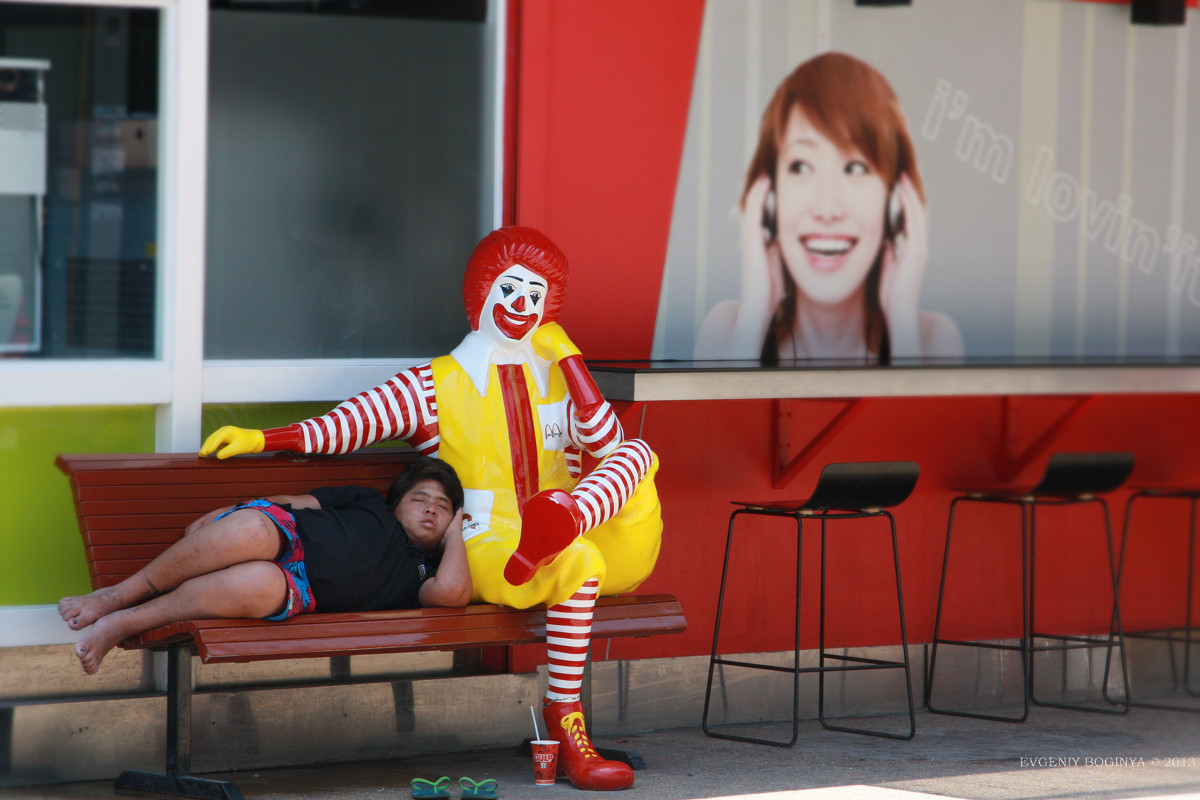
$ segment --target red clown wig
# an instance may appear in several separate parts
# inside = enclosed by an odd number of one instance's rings
[[[568,276],[568,267],[565,255],[545,234],[533,228],[518,226],[510,226],[495,230],[482,239],[469,258],[463,280],[463,300],[471,330],[478,330],[479,319],[485,301],[494,281],[507,269],[515,265],[523,266],[545,279],[549,285],[544,303],[543,323],[555,322],[559,313]]]

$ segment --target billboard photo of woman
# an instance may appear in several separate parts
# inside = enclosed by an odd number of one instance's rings
[[[963,339],[955,322],[943,314],[919,311],[918,304],[927,254],[927,216],[923,187],[907,125],[895,93],[881,73],[863,61],[844,53],[828,52],[805,61],[781,82],[763,113],[756,148],[748,168],[739,206],[741,265],[740,298],[720,302],[708,311],[696,340],[696,359],[758,359],[768,364],[782,360],[849,359],[886,364],[893,358],[957,358],[963,355]]]

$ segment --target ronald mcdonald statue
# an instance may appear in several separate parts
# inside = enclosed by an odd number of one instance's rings
[[[221,458],[264,451],[340,454],[386,440],[403,440],[421,454],[438,456],[456,468],[465,489],[463,532],[476,600],[522,608],[546,604],[548,683],[542,709],[546,725],[560,744],[559,773],[583,790],[613,790],[631,787],[635,778],[629,765],[601,758],[588,737],[579,698],[596,596],[631,592],[651,573],[659,551],[662,528],[659,503],[653,481],[658,459],[643,441],[625,438],[616,414],[597,388],[577,348],[557,323],[568,275],[566,257],[544,234],[529,227],[507,227],[492,232],[477,245],[466,266],[462,294],[472,330],[450,354],[402,371],[386,382],[341,403],[323,416],[262,432],[226,426],[209,435],[199,453]],[[581,479],[581,453],[599,460]]]

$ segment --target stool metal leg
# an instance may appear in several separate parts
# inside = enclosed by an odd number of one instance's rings
[[[1194,578],[1196,551],[1197,525],[1197,497],[1193,495],[1190,504],[1188,564],[1186,600],[1186,617],[1184,661],[1184,687],[1188,694],[1194,697],[1200,697],[1200,690],[1193,689],[1191,685],[1191,664],[1190,657],[1193,644],[1193,623],[1192,610],[1195,587]]]
[[[1182,686],[1185,692],[1192,697],[1200,697],[1200,693],[1191,686],[1191,652],[1194,645],[1200,644],[1200,640],[1195,639],[1192,609],[1195,588],[1194,581],[1197,529],[1197,503],[1200,499],[1200,492],[1176,492],[1160,494],[1152,490],[1141,490],[1131,495],[1126,505],[1124,528],[1117,568],[1117,592],[1122,585],[1131,527],[1133,507],[1136,501],[1144,499],[1187,499],[1189,505],[1187,570],[1185,599],[1185,624],[1182,641],[1174,629],[1127,633],[1124,637],[1160,640],[1167,644],[1172,678],[1175,685],[1180,685],[1175,658],[1175,644],[1183,643],[1183,671]],[[1129,705],[1134,707],[1195,713],[1200,712],[1198,707],[1134,701],[1130,698]]]
[[[1029,634],[1031,655],[1037,652],[1062,652],[1065,658],[1068,650],[1106,648],[1106,661],[1103,679],[1102,696],[1113,708],[1091,706],[1076,702],[1072,703],[1039,700],[1035,695],[1033,662],[1031,657],[1028,673],[1027,693],[1031,702],[1040,706],[1097,713],[1124,714],[1129,711],[1129,690],[1125,648],[1119,608],[1119,586],[1108,505],[1103,498],[1094,497],[1086,499],[1077,498],[1070,502],[1099,504],[1104,522],[1108,566],[1114,597],[1108,637],[1102,640],[1094,636],[1050,634],[1038,633],[1033,626],[1034,571],[1036,562],[1035,541],[1036,508],[1040,503],[1035,500],[1030,533],[1030,630]],[[1119,702],[1110,698],[1108,688],[1112,651],[1118,648],[1124,696]],[[1061,643],[1056,645],[1034,646],[1033,639],[1044,639]]]
[[[865,512],[852,516],[873,517],[887,516],[890,525],[891,541],[898,602],[903,660],[897,661],[832,654],[827,653],[825,639],[827,522],[830,515],[822,515],[821,546],[820,627],[818,680],[819,684],[818,706],[820,723],[827,730],[868,735],[899,740],[911,740],[915,734],[915,713],[904,611],[894,516],[883,510],[876,512]],[[825,673],[830,672],[841,672],[866,669],[904,669],[909,725],[907,734],[831,724],[827,721],[824,710],[825,690]],[[827,657],[850,663],[842,666],[826,666]]]
[[[735,522],[738,515],[756,513],[746,509],[738,509],[731,514],[716,618],[714,628],[713,648],[711,653],[702,722],[702,730],[710,737],[785,747],[793,746],[798,739],[799,723],[799,674],[806,671],[800,668],[800,598],[802,555],[802,522],[797,514],[762,514],[766,516],[789,516],[794,518],[797,527],[796,538],[797,549],[795,587],[795,621],[793,666],[790,668],[718,657],[719,632]],[[774,671],[791,672],[793,677],[792,720],[792,731],[790,739],[785,741],[731,734],[713,730],[709,725],[710,701],[715,667],[719,665]]]
[[[1128,712],[1131,706],[1131,697],[1128,673],[1128,660],[1120,608],[1120,591],[1118,569],[1112,532],[1111,517],[1107,502],[1100,497],[1104,517],[1110,574],[1113,586],[1113,617],[1116,622],[1117,648],[1120,653],[1120,662],[1122,673],[1122,688],[1124,695],[1123,700],[1115,701],[1109,697],[1108,665],[1111,661],[1112,645],[1108,646],[1103,692],[1104,699],[1111,704],[1123,707],[1118,713],[1124,714]]]
[[[1028,554],[1028,513],[1025,502],[997,500],[960,495],[951,501],[940,583],[934,633],[928,665],[927,663],[924,695],[926,708],[933,713],[996,721],[1020,723],[1027,719],[1029,712],[1029,694],[1027,690],[1030,673],[1029,633],[1030,629]],[[946,639],[941,638],[941,630],[955,510],[960,502],[1015,504],[1021,512],[1022,634],[1019,645]],[[933,702],[933,685],[936,672],[938,648],[940,644],[984,649],[1020,652],[1022,667],[1022,707],[1020,716],[1011,716],[959,709],[939,708]]]
[[[708,719],[714,671],[717,661],[717,651],[720,627],[722,617],[724,596],[731,550],[734,523],[741,510],[735,510],[731,515],[729,525],[718,598],[718,605],[715,618],[713,642],[708,673],[705,700],[702,718],[702,728],[707,735],[714,735],[708,729]]]
[[[943,559],[935,617],[935,627],[930,649],[930,653],[925,666],[925,675],[923,692],[924,704],[927,709],[934,710],[931,706],[932,680],[936,668],[937,650],[940,634],[947,570],[949,559],[950,545],[954,514],[957,504],[963,498],[957,497],[951,501],[949,512],[949,520],[944,548]]]
[[[779,512],[754,509],[739,509],[731,515],[726,546],[702,720],[704,734],[717,738],[785,747],[793,746],[799,737],[799,679],[801,674],[817,672],[819,682],[819,717],[823,726],[831,730],[871,735],[897,739],[911,739],[915,732],[915,716],[899,566],[897,541],[894,518],[886,511],[823,513]],[[718,655],[720,627],[724,609],[724,595],[727,584],[734,529],[737,517],[742,513],[791,518],[796,522],[796,554],[794,647],[792,667],[788,667],[725,658]],[[898,606],[900,617],[903,661],[894,661],[828,653],[825,648],[825,573],[827,542],[826,527],[828,520],[885,516],[890,520],[894,568],[896,573]],[[708,725],[714,676],[717,666],[738,667],[792,673],[792,731],[790,739],[784,741],[726,733],[715,730]],[[838,672],[865,669],[904,669],[909,713],[909,733],[903,734],[837,726],[826,721],[824,711],[824,677],[826,672]],[[822,550],[819,667],[801,667],[801,593],[804,516],[822,521]],[[828,658],[849,663],[830,667],[825,663]]]

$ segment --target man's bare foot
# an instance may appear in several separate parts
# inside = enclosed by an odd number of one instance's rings
[[[73,651],[80,661],[85,673],[91,675],[97,672],[103,659],[112,648],[128,634],[120,623],[121,611],[97,619],[91,629],[78,640]]]
[[[83,596],[64,597],[57,606],[61,616],[71,629],[80,630],[106,615],[123,607],[115,587],[105,587]]]

